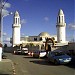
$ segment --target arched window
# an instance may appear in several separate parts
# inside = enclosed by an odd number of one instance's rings
[[[60,22],[60,15],[59,17],[59,24]]]
[[[62,17],[62,23],[63,21],[63,15]]]
[[[16,19],[16,25],[17,23],[17,17]]]
[[[37,41],[37,38],[34,38],[34,41]]]
[[[20,22],[19,21],[19,17],[18,20],[18,25]]]

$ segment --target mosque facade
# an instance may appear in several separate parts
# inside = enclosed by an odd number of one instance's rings
[[[45,32],[41,32],[39,35],[35,36],[29,36],[21,37],[21,43],[23,44],[27,44],[32,43],[36,46],[37,45],[43,45],[47,38],[54,38],[55,41],[57,41],[57,36],[55,35],[50,35],[49,33]]]
[[[41,45],[45,43],[43,42],[45,42],[47,38],[54,38],[54,41],[58,43],[66,43],[66,26],[64,14],[61,8],[58,13],[56,26],[57,30],[57,35],[50,35],[50,34],[46,32],[42,32],[36,36],[27,36],[21,37],[20,34],[21,25],[20,22],[20,16],[17,10],[16,13],[15,11],[14,18],[12,26],[12,38],[10,39],[10,43],[11,42],[13,47],[20,44],[26,44],[24,45],[32,43],[35,45],[39,45],[40,44]]]

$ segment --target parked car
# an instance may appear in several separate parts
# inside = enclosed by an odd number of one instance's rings
[[[39,58],[44,57],[46,56],[46,51],[44,50],[33,50],[35,51],[31,51],[28,53],[30,56],[37,57],[41,57]]]
[[[75,55],[75,51],[73,50],[69,50],[68,49],[67,54],[71,56],[74,55]]]
[[[29,56],[33,56],[33,51],[29,51],[28,54]]]
[[[22,54],[28,54],[28,48],[22,48],[22,52],[21,50]]]
[[[60,51],[56,52],[58,51],[51,51],[53,52],[48,52],[47,57],[48,57],[48,61],[50,61],[56,64],[65,64],[70,62],[72,58],[68,55]]]
[[[21,50],[19,49],[15,50],[14,49],[14,54],[21,54]]]

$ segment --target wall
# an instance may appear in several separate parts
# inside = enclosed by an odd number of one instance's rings
[[[17,50],[17,48],[11,47],[7,47],[2,49],[4,50],[2,51],[9,53],[13,53],[14,50]]]

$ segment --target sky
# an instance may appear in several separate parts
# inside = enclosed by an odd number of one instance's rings
[[[66,28],[66,36],[67,40],[71,40],[72,39],[74,35],[75,25],[75,0],[3,0],[8,2],[5,3],[4,10],[4,12],[3,10],[5,16],[3,18],[3,29],[4,37],[3,35],[4,41],[8,41],[5,43],[9,43],[10,37],[12,37],[12,31],[13,17],[16,10],[19,12],[21,20],[21,36],[37,36],[42,32],[47,32],[51,35],[56,35],[57,33],[56,29],[57,17],[59,9],[62,9],[64,13],[65,17],[66,25],[67,23]],[[12,13],[14,14],[10,15],[7,14],[11,12],[14,12]]]

